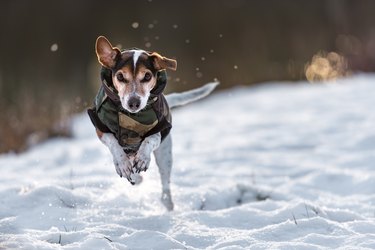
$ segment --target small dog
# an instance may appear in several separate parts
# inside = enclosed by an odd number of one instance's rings
[[[172,164],[172,144],[170,132],[171,126],[170,108],[184,105],[204,97],[211,93],[218,83],[207,84],[200,88],[181,93],[175,93],[165,96],[162,93],[167,82],[165,69],[176,70],[178,64],[175,60],[164,57],[157,53],[153,53],[138,49],[120,50],[112,45],[104,36],[99,36],[96,41],[96,52],[99,62],[102,66],[101,75],[102,84],[95,99],[94,107],[88,110],[89,117],[96,128],[97,134],[102,143],[108,147],[112,155],[116,171],[120,177],[126,177],[131,184],[137,184],[141,182],[142,178],[139,173],[148,169],[153,152],[159,170],[162,186],[162,202],[169,211],[174,209],[170,188],[170,179]]]

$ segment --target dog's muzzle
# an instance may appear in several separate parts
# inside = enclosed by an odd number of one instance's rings
[[[141,101],[139,97],[133,96],[131,97],[130,97],[127,103],[128,107],[133,111],[134,111],[138,110],[141,104]]]

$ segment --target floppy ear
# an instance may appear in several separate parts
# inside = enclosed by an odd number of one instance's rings
[[[153,57],[154,65],[155,69],[159,70],[166,69],[170,69],[175,71],[177,68],[177,61],[175,60],[164,57],[159,54],[155,52],[151,54],[152,59]]]
[[[116,62],[116,57],[120,54],[121,54],[120,50],[117,48],[112,46],[110,42],[103,36],[99,36],[96,41],[96,52],[98,59],[98,60],[103,66],[107,68],[111,68],[115,66]]]

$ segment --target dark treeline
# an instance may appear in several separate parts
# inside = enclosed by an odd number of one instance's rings
[[[113,44],[123,48],[138,47],[178,59],[178,72],[170,72],[168,91],[185,90],[215,79],[220,80],[222,88],[238,85],[246,85],[273,80],[294,80],[305,79],[305,68],[314,55],[322,51],[338,53],[347,59],[349,69],[353,71],[375,71],[375,1],[367,0],[253,0],[195,0],[185,1],[181,0],[95,1],[90,0],[70,1],[37,0],[33,1],[3,0],[0,4],[0,28],[1,32],[0,47],[0,129],[0,152],[15,147],[17,139],[8,138],[12,130],[24,142],[27,135],[35,131],[50,129],[51,123],[74,111],[80,111],[89,104],[100,82],[94,48],[95,39],[99,35],[106,35]]]

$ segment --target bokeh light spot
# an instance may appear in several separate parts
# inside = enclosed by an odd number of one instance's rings
[[[131,28],[137,29],[139,27],[139,23],[137,22],[133,22],[131,26],[133,27]]]
[[[58,45],[59,44],[55,43],[51,45],[50,49],[52,52],[56,52],[58,49]]]
[[[327,53],[323,52],[320,52],[313,56],[311,61],[305,68],[305,73],[306,77],[309,82],[316,82],[321,81],[334,80],[338,78],[344,77],[350,74],[347,61],[345,57],[335,52],[331,52]]]

